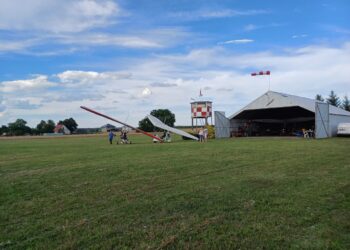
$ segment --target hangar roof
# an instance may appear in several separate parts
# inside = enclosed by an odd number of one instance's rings
[[[246,110],[269,109],[278,108],[293,107],[297,106],[315,113],[315,102],[320,102],[309,98],[301,97],[282,93],[271,91],[269,91],[264,94],[256,99],[240,110],[229,117],[229,119],[232,119],[242,112]],[[350,116],[350,112],[340,108],[330,105],[330,111],[329,109],[330,114]]]

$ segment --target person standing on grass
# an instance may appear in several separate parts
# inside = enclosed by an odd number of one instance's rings
[[[158,143],[160,141],[155,138],[153,138],[153,143]],[[158,135],[159,134],[154,134],[155,137],[159,138]]]
[[[199,134],[199,142],[203,142],[203,137],[204,133],[203,128],[200,128],[199,131],[198,136]]]
[[[114,143],[113,142],[113,139],[115,135],[112,131],[111,129],[108,135],[110,144]]]
[[[206,126],[203,131],[203,136],[204,142],[207,142],[208,136],[208,129]]]

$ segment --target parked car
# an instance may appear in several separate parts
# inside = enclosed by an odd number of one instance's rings
[[[338,126],[337,132],[337,136],[350,136],[350,123],[340,123]]]

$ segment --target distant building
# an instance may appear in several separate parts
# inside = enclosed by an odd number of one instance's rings
[[[54,129],[54,133],[67,134],[71,134],[71,132],[66,126],[62,124],[58,124]]]
[[[106,124],[100,127],[100,129],[101,132],[118,131],[117,127],[113,126],[115,125],[108,124]]]

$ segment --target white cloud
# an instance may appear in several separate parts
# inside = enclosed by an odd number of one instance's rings
[[[113,46],[133,48],[160,48],[164,46],[164,45],[152,38],[143,37],[130,35],[121,35],[101,34],[103,33],[97,34],[82,34],[78,36],[71,36],[67,35],[58,37],[59,40],[55,40],[64,44],[83,45],[94,46]]]
[[[180,20],[189,21],[204,19],[225,18],[241,16],[251,16],[270,13],[270,11],[262,9],[239,10],[231,9],[220,9],[214,10],[200,9],[202,10],[189,11],[177,12],[170,14],[170,18],[171,17],[179,18]]]
[[[150,86],[155,87],[163,87],[161,88],[165,87],[163,88],[175,87],[178,85],[175,83],[159,82],[153,82],[155,83],[151,83]]]
[[[81,85],[92,84],[103,81],[110,81],[122,79],[127,79],[131,77],[131,73],[123,72],[102,72],[102,73],[91,71],[79,71],[70,70],[57,74],[57,76],[60,80],[62,83],[76,85],[74,86]]]
[[[148,88],[144,88],[141,94],[142,97],[146,97],[151,95],[152,93],[152,91]]]
[[[16,109],[27,110],[31,110],[40,108],[43,105],[41,104],[32,103],[30,100],[26,99],[11,99],[8,104],[9,108]]]
[[[160,56],[158,59],[162,66],[160,72],[153,67],[158,63],[152,59],[152,64],[148,69],[141,67],[136,68],[139,72],[148,70],[149,74],[160,75],[165,70],[169,72],[167,81],[178,83],[178,88],[172,90],[172,95],[167,98],[170,103],[174,95],[179,102],[182,96],[188,95],[187,93],[197,93],[200,88],[204,86],[210,86],[217,90],[234,88],[234,91],[226,92],[221,91],[221,94],[211,94],[218,102],[227,103],[231,102],[231,110],[235,103],[242,105],[245,100],[253,99],[267,90],[268,84],[268,78],[252,78],[250,75],[251,70],[272,70],[271,85],[273,90],[304,96],[312,98],[318,93],[327,95],[332,88],[341,96],[345,95],[348,91],[346,85],[348,82],[348,74],[346,69],[350,67],[350,43],[347,43],[338,48],[323,46],[313,46],[296,49],[289,49],[282,53],[262,52],[254,53],[238,54],[222,48],[204,49],[194,50],[187,54],[166,56]],[[234,100],[229,98],[233,94],[239,92],[244,93],[245,99],[240,98]],[[169,79],[171,75],[177,76],[176,80]],[[334,63],[329,64],[330,60]]]
[[[73,33],[45,34],[41,33],[37,34],[36,38],[25,38],[17,33],[7,40],[0,40],[0,52],[17,52],[22,54],[42,56],[51,56],[74,53],[80,50],[85,50],[94,47],[104,46],[117,47],[122,47],[136,49],[157,49],[170,47],[175,45],[181,43],[191,36],[191,33],[182,28],[172,27],[174,28],[165,28],[148,30],[136,31],[120,34],[89,32],[85,31],[83,32]],[[43,45],[53,45],[57,48],[55,50],[44,48]]]
[[[36,78],[25,80],[20,80],[8,81],[0,82],[0,90],[4,92],[12,92],[26,90],[30,90],[43,89],[57,85],[54,83],[49,81],[47,76],[43,75],[39,75],[35,77]]]
[[[329,25],[324,25],[323,27],[328,31],[329,31],[342,34],[346,35],[350,35],[350,30],[349,28],[339,27],[341,26]]]
[[[272,23],[268,24],[258,25],[253,24],[249,24],[243,27],[243,30],[248,32],[253,31],[259,29],[270,28],[281,27],[286,25],[288,24],[282,23]]]
[[[253,24],[249,24],[245,26],[244,29],[246,31],[251,31],[259,28],[257,27],[259,26],[257,26]]]
[[[77,32],[90,29],[97,27],[103,27],[112,23],[112,18],[119,14],[120,14],[120,8],[114,1],[108,0],[62,0],[58,1],[54,0],[28,0],[24,1],[20,0],[1,0],[0,17],[0,29],[5,30],[34,30],[54,32]]]
[[[23,51],[37,44],[39,40],[35,39],[29,39],[27,40],[16,40],[12,41],[8,40],[0,40],[0,52],[14,52]]]
[[[304,38],[308,37],[308,35],[306,34],[303,34],[299,35],[293,35],[292,37],[293,39]]]
[[[5,101],[4,101],[2,96],[0,96],[0,117],[2,113],[3,114],[5,111],[6,110]]]
[[[57,42],[63,44],[67,44],[93,46],[112,46],[132,48],[160,48],[172,46],[172,45],[184,40],[185,39],[190,36],[190,33],[181,28],[164,28],[162,29],[146,30],[134,32],[130,32],[127,34],[117,34],[119,35],[104,33],[85,33],[76,35],[68,34],[53,36],[51,37]]]
[[[93,91],[83,90],[83,89],[78,92],[74,91],[69,91],[64,93],[64,94],[57,96],[50,100],[50,102],[54,102],[52,101],[59,102],[73,102],[86,100],[95,101],[102,101],[105,96],[99,93],[94,93]]]
[[[67,71],[57,74],[55,85],[61,87],[48,91],[41,91],[41,97],[36,93],[37,98],[48,99],[46,103],[35,109],[22,112],[16,111],[17,116],[27,115],[49,117],[55,116],[55,120],[71,116],[76,117],[78,122],[82,126],[98,126],[106,122],[102,119],[91,119],[90,114],[86,114],[79,109],[80,105],[91,107],[101,107],[104,112],[117,118],[126,117],[126,112],[130,112],[129,123],[134,125],[148,113],[152,110],[158,108],[168,108],[176,114],[177,124],[190,124],[190,117],[188,111],[190,99],[198,95],[200,89],[205,90],[204,97],[212,99],[215,110],[223,110],[229,115],[265,92],[268,87],[268,77],[250,77],[251,71],[262,70],[271,70],[271,90],[313,98],[318,94],[327,96],[332,88],[341,98],[346,94],[350,97],[348,75],[348,70],[350,66],[350,43],[346,43],[339,47],[315,46],[302,47],[298,49],[289,48],[281,52],[264,51],[255,53],[235,53],[222,47],[192,50],[188,53],[171,55],[158,55],[129,62],[125,66],[126,72]],[[18,94],[18,91],[6,92],[2,104],[6,106],[9,100]],[[22,91],[23,99],[31,96],[31,91]],[[7,88],[17,86],[11,90],[16,90],[20,88],[17,83],[22,80],[13,85],[5,84]],[[168,84],[172,88],[162,87],[162,84]],[[46,77],[42,77],[43,82],[48,81]],[[4,81],[0,86],[4,87]],[[35,102],[38,106],[41,102]]]
[[[229,92],[234,91],[234,88],[220,88],[216,89],[216,91]]]
[[[251,39],[237,39],[235,40],[229,40],[224,42],[218,43],[221,44],[242,44],[251,43],[255,41]]]
[[[7,112],[7,106],[5,101],[1,94],[1,91],[0,93],[0,118],[5,116]],[[0,126],[2,125],[4,124],[0,124]]]

